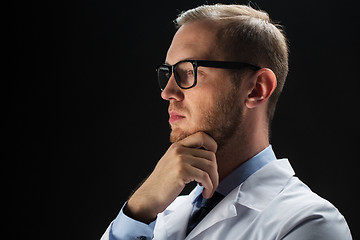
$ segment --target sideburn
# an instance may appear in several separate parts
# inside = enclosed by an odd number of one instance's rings
[[[225,145],[228,141],[233,137],[242,121],[242,114],[243,110],[239,100],[240,96],[239,95],[238,87],[234,84],[232,88],[228,93],[229,94],[220,95],[219,101],[218,101],[213,109],[205,114],[206,128],[205,132],[214,138],[218,145],[218,149]]]

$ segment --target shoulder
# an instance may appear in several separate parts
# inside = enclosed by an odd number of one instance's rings
[[[325,199],[310,190],[311,189],[307,186],[296,177],[292,177],[284,188],[274,200],[269,205],[265,211],[274,210],[276,209],[279,217],[279,223],[282,230],[278,233],[282,235],[281,238],[287,239],[351,239],[350,231],[344,218],[335,206]]]

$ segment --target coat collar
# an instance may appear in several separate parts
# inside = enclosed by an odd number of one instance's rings
[[[254,210],[261,211],[281,192],[290,179],[295,173],[287,159],[283,159],[275,161],[269,163],[249,177],[245,182],[238,187],[238,192],[236,202],[242,205]]]
[[[186,239],[191,239],[218,222],[237,216],[237,203],[255,211],[261,212],[283,189],[291,177],[295,174],[288,160],[286,159],[272,161],[253,174],[245,181],[226,196],[204,219],[205,221],[200,222],[193,230]]]

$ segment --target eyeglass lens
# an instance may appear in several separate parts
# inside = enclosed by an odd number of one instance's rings
[[[195,82],[195,72],[193,64],[190,62],[180,62],[174,66],[174,76],[177,83],[180,87],[185,89],[193,86]],[[158,76],[159,84],[161,89],[164,90],[167,84],[167,83],[171,76],[171,67],[165,66],[160,66],[158,70]]]

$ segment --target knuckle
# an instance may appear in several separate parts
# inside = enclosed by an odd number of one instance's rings
[[[179,169],[180,167],[180,169],[184,167],[184,165],[183,167],[185,161],[185,157],[182,155],[177,155],[174,159],[175,164]]]
[[[177,149],[175,148],[179,147],[180,144],[177,142],[175,143],[174,143],[168,148],[171,149]]]
[[[210,169],[217,169],[217,165],[215,161],[208,161],[208,165]]]
[[[214,139],[213,143],[214,141],[215,153],[217,151],[218,147],[218,145],[216,141]]]
[[[213,164],[216,164],[216,154],[213,152],[208,151],[209,154],[209,158]]]
[[[179,165],[177,169],[178,176],[179,174],[180,176],[184,174],[185,170],[184,166],[183,165]]]
[[[185,166],[181,164],[177,166],[176,169],[175,173],[179,179],[181,179],[185,176],[187,175],[187,170]]]
[[[185,162],[186,158],[184,155],[178,155],[177,157],[178,163],[182,164],[181,165]]]
[[[203,171],[201,174],[201,178],[204,179],[205,179],[209,178],[209,174],[208,173]]]
[[[179,144],[174,145],[172,146],[172,150],[174,154],[179,155],[182,153],[182,146]]]

